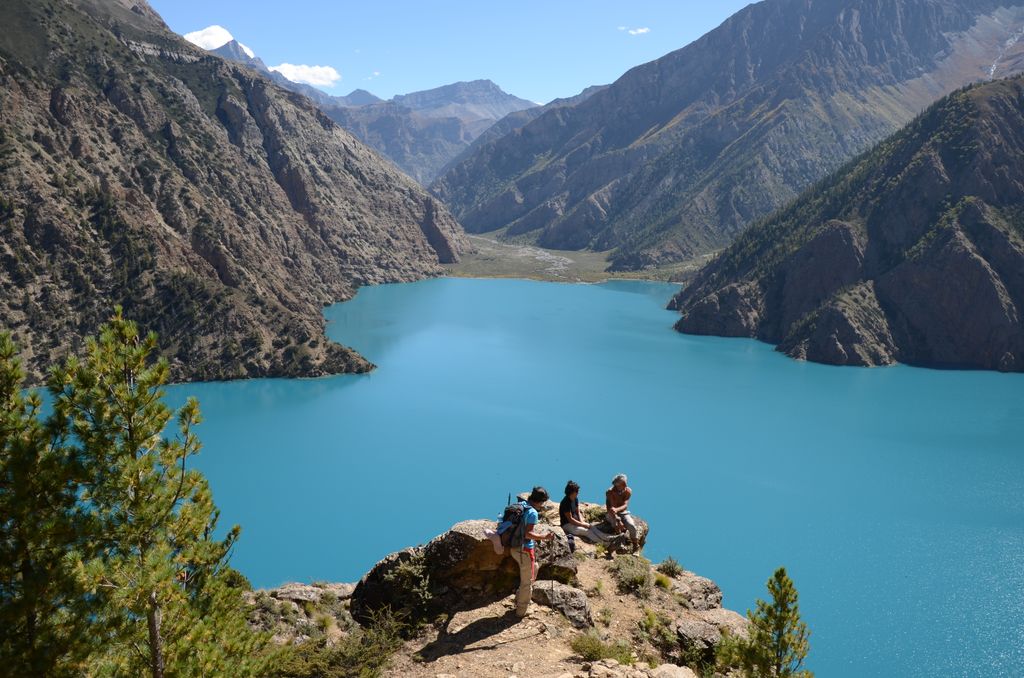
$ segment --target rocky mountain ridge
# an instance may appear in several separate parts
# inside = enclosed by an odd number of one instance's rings
[[[700,273],[671,303],[682,315],[676,328],[687,333],[753,337],[776,344],[791,357],[839,365],[880,365],[898,362],[937,367],[1024,371],[1024,78],[1017,77],[967,88],[937,103],[917,120],[773,216],[751,228]]]
[[[77,349],[118,304],[146,330],[158,331],[175,380],[276,376],[311,376],[370,369],[365,359],[325,338],[322,306],[351,297],[358,285],[411,280],[438,273],[467,246],[460,228],[441,204],[334,123],[304,97],[282,90],[262,76],[200,50],[173,34],[143,0],[11,0],[0,9],[0,201],[0,327],[12,331],[32,376],[38,381],[42,367]]]
[[[332,103],[321,106],[326,114],[362,141],[378,151],[423,185],[429,184],[443,168],[493,124],[508,114],[536,107],[534,103],[509,95],[489,80],[456,83],[429,90],[396,96],[390,100],[355,106]]]
[[[270,70],[259,57],[248,54],[235,39],[209,51],[262,72],[281,86],[309,97],[331,118],[363,142],[375,149],[420,183],[426,185],[487,129],[507,115],[538,107],[535,103],[508,94],[490,80],[458,82],[427,90],[398,95],[385,101],[366,91],[357,89],[345,96],[334,96],[308,85],[292,82],[279,73]]]
[[[745,226],[774,211],[856,154],[890,134],[939,97],[967,83],[1020,70],[1023,45],[1013,40],[1024,25],[1024,4],[998,0],[767,0],[750,5],[689,46],[631,70],[604,90],[578,104],[549,111],[500,138],[478,146],[430,186],[472,233],[504,229],[507,236],[531,238],[542,246],[561,249],[613,250],[612,267],[617,270],[646,268],[692,258],[728,244]]]

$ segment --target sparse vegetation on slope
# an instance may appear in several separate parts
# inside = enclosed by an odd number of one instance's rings
[[[898,362],[934,366],[1024,371],[1024,326],[1020,320],[1024,301],[1024,241],[1021,216],[1024,145],[1024,80],[1018,77],[962,89],[932,106],[908,126],[816,186],[792,204],[748,230],[681,291],[672,304],[683,313],[677,327],[684,332],[754,337],[777,344],[791,356],[835,364],[874,365]]]
[[[325,337],[322,306],[350,298],[358,285],[411,280],[442,272],[441,264],[454,262],[466,245],[460,229],[442,205],[328,119],[307,99],[283,90],[252,71],[196,49],[169,31],[143,0],[127,4],[113,0],[9,0],[0,8],[0,157],[0,323],[16,335],[31,381],[40,382],[43,367],[57,357],[79,350],[116,303],[147,330],[159,331],[174,380],[278,376],[311,376],[369,369],[367,361]]]

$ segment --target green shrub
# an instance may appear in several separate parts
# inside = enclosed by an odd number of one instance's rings
[[[592,506],[588,507],[584,507],[582,511],[583,520],[587,522],[598,522],[604,520],[607,512],[605,508],[601,506]]]
[[[672,622],[668,617],[653,610],[644,608],[645,615],[638,623],[641,639],[649,642],[661,652],[663,656],[669,656],[679,648],[678,638],[671,628]]]
[[[613,613],[611,609],[607,607],[604,607],[599,610],[598,615],[598,622],[606,627],[610,626],[611,622],[613,618]]]
[[[666,591],[671,589],[671,579],[663,574],[659,572],[655,574],[654,585]]]
[[[578,635],[570,641],[570,648],[585,661],[596,661],[604,659],[613,659],[624,665],[632,665],[634,661],[631,647],[626,641],[620,640],[611,643],[603,641],[595,632],[592,631]]]
[[[326,638],[322,638],[286,648],[273,660],[272,678],[376,678],[380,676],[390,661],[392,655],[401,647],[404,626],[396,616],[386,611],[375,616],[368,628],[355,630],[332,646],[328,646]]]
[[[639,555],[620,555],[615,558],[612,565],[612,571],[618,582],[620,590],[626,593],[630,593],[642,598],[650,597],[653,581],[649,560]]]
[[[657,566],[657,571],[671,578],[680,576],[684,571],[682,567],[677,560],[670,556]]]
[[[428,612],[430,602],[433,597],[423,557],[421,553],[406,561],[399,563],[382,578],[393,588],[398,605],[394,611],[404,619],[415,620],[421,620],[425,618]]]

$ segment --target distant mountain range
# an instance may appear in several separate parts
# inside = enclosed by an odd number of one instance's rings
[[[57,357],[76,350],[118,304],[146,330],[158,331],[175,380],[268,376],[313,376],[369,368],[361,356],[326,339],[322,306],[351,297],[357,285],[411,280],[441,272],[440,264],[454,261],[465,247],[464,234],[442,204],[331,120],[305,97],[283,90],[264,76],[196,48],[171,32],[144,0],[6,0],[0,4],[0,244],[0,329],[13,332],[34,380]]]
[[[728,245],[746,226],[771,213],[849,159],[899,128],[940,96],[968,83],[1021,70],[1023,49],[1024,1],[1000,0],[767,0],[746,7],[697,42],[626,73],[615,83],[574,105],[557,107],[521,118],[523,124],[472,146],[431,185],[470,232],[504,231],[507,236],[529,237],[545,247],[612,251],[613,269],[641,269],[686,260]]]
[[[276,83],[292,91],[303,94],[321,106],[358,106],[376,103],[382,100],[366,90],[360,89],[354,90],[345,96],[332,96],[315,87],[290,80],[277,71],[271,71],[264,61],[236,40],[232,39],[219,47],[208,50],[223,57],[258,70]]]
[[[329,116],[362,141],[375,149],[422,184],[428,184],[448,164],[497,121],[510,114],[538,107],[535,103],[508,94],[490,80],[459,82],[428,90],[399,95],[385,101],[362,89],[358,89],[345,96],[332,96],[315,87],[293,82],[280,73],[270,70],[260,58],[249,52],[237,41],[233,39],[211,52],[260,71],[282,86],[309,97]]]
[[[683,312],[677,328],[689,333],[752,337],[773,343],[793,357],[841,365],[880,365],[896,361],[929,366],[1024,371],[1024,79],[1018,76],[961,90],[934,105],[914,122],[770,218],[748,230],[674,299],[673,307]]]

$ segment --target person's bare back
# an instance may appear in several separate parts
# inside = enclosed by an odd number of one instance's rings
[[[614,486],[606,490],[606,507],[611,511],[617,513],[623,510],[628,510],[628,503],[631,496],[631,489],[627,486],[620,490]]]

